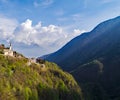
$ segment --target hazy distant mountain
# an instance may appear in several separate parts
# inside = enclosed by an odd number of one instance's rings
[[[118,17],[114,19],[111,19],[100,24],[96,27],[90,32],[86,33],[84,33],[81,35],[73,39],[62,48],[56,52],[52,54],[46,58],[47,60],[55,62],[63,68],[64,70],[71,71],[76,68],[80,66],[80,65],[93,60],[94,59],[103,55],[111,50],[111,49],[117,47],[120,42],[120,17]]]
[[[111,19],[100,24],[91,31],[92,32],[85,33],[77,37],[72,40],[62,48],[58,51],[47,57],[47,60],[55,62],[60,65],[63,69],[71,72],[75,78],[82,86],[86,100],[120,100],[120,17],[116,17],[118,18]]]

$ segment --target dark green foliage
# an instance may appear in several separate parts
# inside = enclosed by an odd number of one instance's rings
[[[119,50],[115,49],[114,50],[110,52],[107,54],[105,54],[96,60],[94,60],[88,63],[82,65],[77,68],[76,70],[72,71],[72,73],[73,75],[80,84],[80,85],[84,91],[84,96],[86,99],[87,100],[119,100],[120,92],[120,71],[119,73],[120,67],[119,68],[120,62],[120,55]]]
[[[29,66],[27,65],[28,59],[24,58],[25,57],[19,58],[12,57],[0,55],[0,100],[81,100],[82,95],[79,87],[71,75],[67,73],[62,71],[56,64],[48,62],[44,62],[45,66],[45,68],[42,68],[40,64],[32,64]]]

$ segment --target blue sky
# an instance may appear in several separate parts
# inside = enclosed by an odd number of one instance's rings
[[[1,35],[0,40],[8,45],[8,41],[12,41],[15,50],[19,51],[20,52],[29,57],[35,56],[33,57],[39,56],[53,52],[57,50],[73,38],[77,36],[86,31],[89,31],[93,29],[99,23],[108,19],[116,17],[120,15],[120,0],[0,0],[0,33]]]

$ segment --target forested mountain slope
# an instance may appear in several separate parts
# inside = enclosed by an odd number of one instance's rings
[[[82,100],[82,94],[80,88],[77,84],[72,76],[66,72],[63,72],[56,64],[45,61],[44,66],[45,67],[40,66],[43,64],[32,63],[31,65],[28,65],[28,59],[23,57],[21,58],[12,57],[8,56],[5,56],[1,54],[0,57],[0,100]]]

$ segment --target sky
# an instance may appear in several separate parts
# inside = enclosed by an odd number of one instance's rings
[[[91,31],[95,26],[104,21],[118,16],[120,15],[120,0],[0,0],[0,43],[4,43],[7,47],[9,44],[9,42],[11,42],[13,46],[13,50],[15,50],[23,54],[27,57],[37,57],[48,54],[54,52],[59,49],[72,39],[77,36],[83,34],[85,33],[83,32]]]

